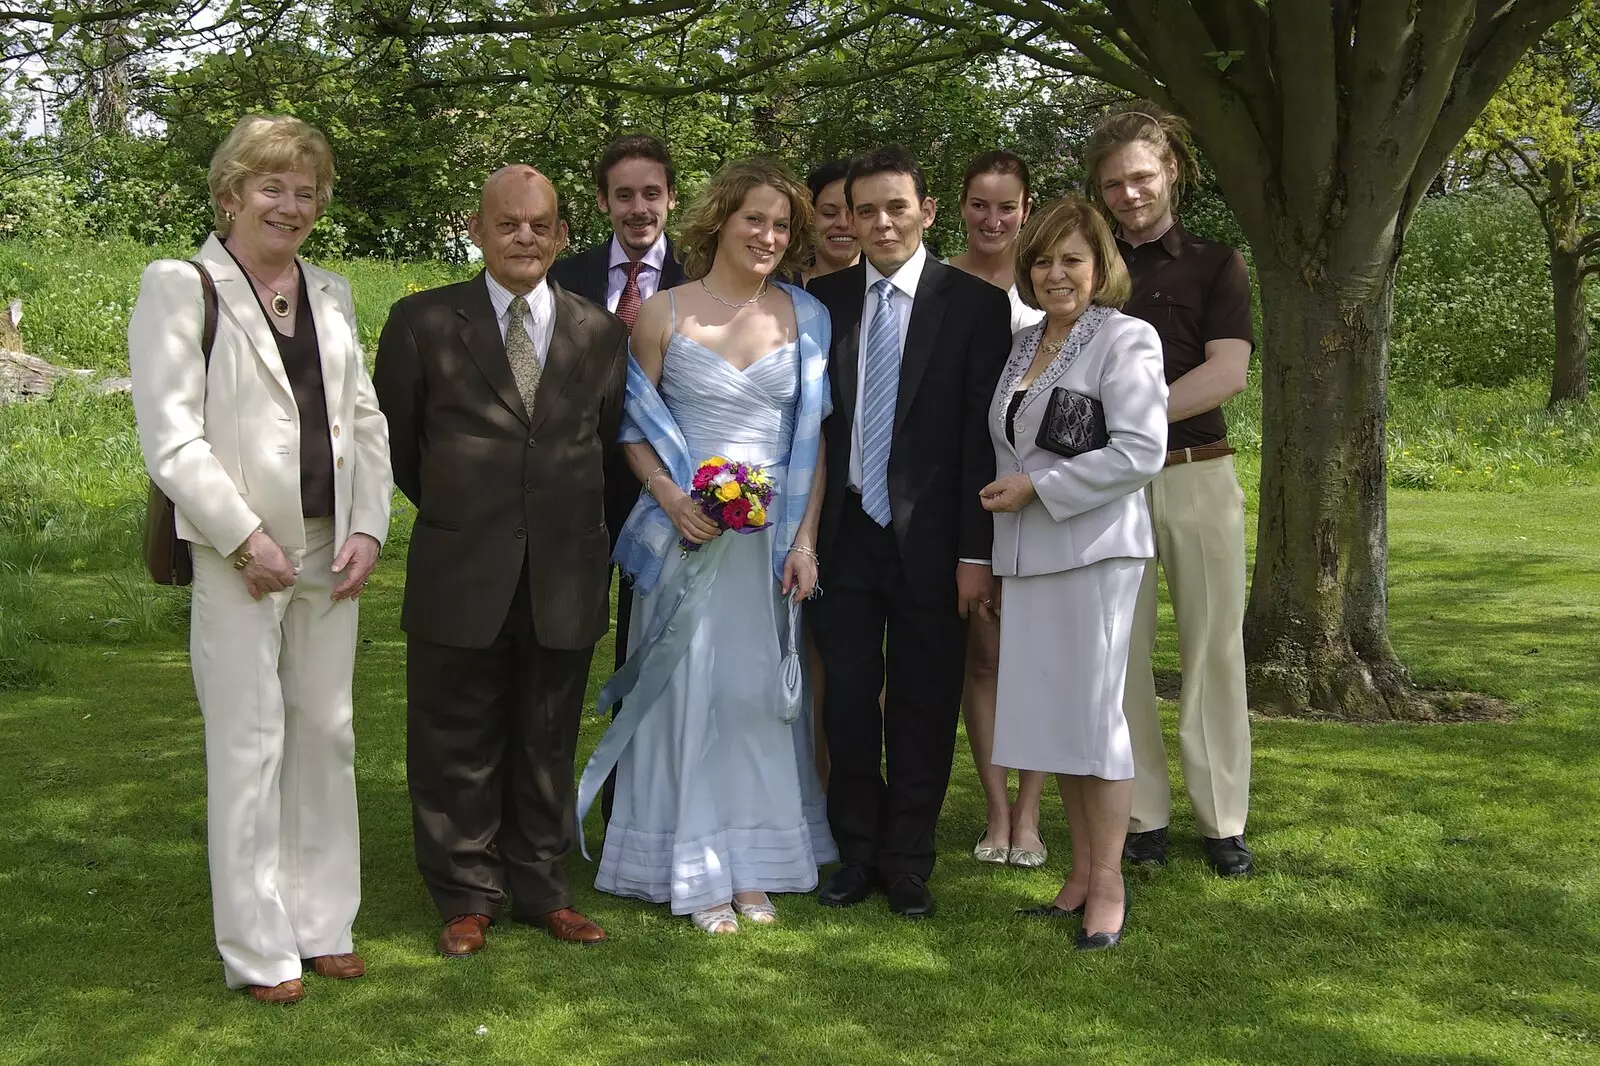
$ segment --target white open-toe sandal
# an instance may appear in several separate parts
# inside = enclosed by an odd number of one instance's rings
[[[769,899],[758,903],[745,903],[735,899],[733,905],[739,915],[756,924],[771,925],[777,923],[777,917],[775,907]]]
[[[738,921],[733,909],[727,903],[719,906],[691,912],[691,918],[696,927],[711,935],[724,935],[738,932]]]

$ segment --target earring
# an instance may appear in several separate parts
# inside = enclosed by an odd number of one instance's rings
[[[224,212],[226,220],[230,223],[234,221],[236,217],[234,213],[230,211],[226,211]]]

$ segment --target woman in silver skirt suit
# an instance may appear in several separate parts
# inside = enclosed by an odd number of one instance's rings
[[[999,477],[982,491],[985,507],[995,514],[993,570],[1002,583],[999,679],[993,757],[995,765],[1057,773],[1072,839],[1072,868],[1053,902],[1023,913],[1051,917],[1084,915],[1076,946],[1087,951],[1119,943],[1128,909],[1120,859],[1131,812],[1133,760],[1122,700],[1134,608],[1145,564],[1154,554],[1153,530],[1143,489],[1161,469],[1166,455],[1167,395],[1159,337],[1151,325],[1115,310],[1129,294],[1129,280],[1107,224],[1087,202],[1069,195],[1035,215],[1017,242],[1018,295],[1047,314],[1043,323],[1018,333],[991,407],[990,426]],[[1102,404],[1109,443],[1068,458],[1035,443],[1054,393],[1062,388]]]

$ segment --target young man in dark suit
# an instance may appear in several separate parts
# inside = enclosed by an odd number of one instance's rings
[[[608,628],[608,548],[602,493],[603,457],[617,438],[625,395],[626,333],[616,317],[545,278],[549,264],[566,241],[554,187],[532,167],[512,165],[490,177],[469,229],[484,255],[485,271],[469,281],[410,295],[394,305],[380,339],[374,384],[388,420],[396,482],[418,510],[408,558],[402,625],[407,635],[407,765],[418,867],[444,922],[437,949],[454,957],[481,949],[486,929],[501,912],[544,926],[557,939],[589,944],[606,939],[600,927],[575,910],[561,862],[574,836],[573,763],[587,676],[595,644]]]
[[[611,220],[612,236],[608,241],[554,263],[549,276],[566,290],[579,294],[617,315],[630,334],[643,301],[660,290],[682,284],[683,274],[664,226],[676,202],[675,171],[665,144],[650,134],[631,134],[614,139],[600,156],[594,167],[596,205]],[[620,448],[612,447],[605,462],[605,515],[612,550],[641,489]],[[632,589],[620,583],[617,592],[617,619],[614,644],[614,665],[618,670],[625,663],[632,604]],[[602,817],[609,822],[615,777],[607,779],[601,798]]]
[[[990,560],[993,520],[980,504],[979,492],[994,476],[994,454],[984,419],[1010,347],[1009,305],[1005,292],[936,260],[922,242],[937,210],[919,165],[896,145],[853,161],[844,188],[864,258],[854,267],[814,279],[809,288],[827,307],[834,323],[829,361],[834,413],[824,425],[828,477],[819,542],[823,596],[811,605],[813,629],[826,676],[824,719],[830,757],[829,822],[844,861],[818,891],[823,905],[852,906],[883,886],[893,912],[912,918],[931,915],[935,904],[926,884],[935,860],[934,833],[951,768],[963,679],[964,618],[994,608]],[[887,754],[887,781],[879,770]]]

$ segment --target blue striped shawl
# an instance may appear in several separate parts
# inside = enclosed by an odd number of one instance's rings
[[[777,285],[792,298],[797,322],[801,376],[798,406],[784,490],[778,497],[777,513],[771,516],[775,531],[773,561],[775,576],[781,581],[785,562],[804,516],[816,468],[823,419],[831,413],[832,405],[827,373],[832,320],[821,302],[802,289],[780,281]],[[625,443],[649,442],[678,486],[688,492],[696,464],[707,456],[691,456],[685,439],[656,388],[631,356],[627,374],[625,411],[619,441]],[[620,534],[613,558],[640,594],[648,594],[657,583],[668,552],[679,540],[674,524],[650,494],[642,491]]]

